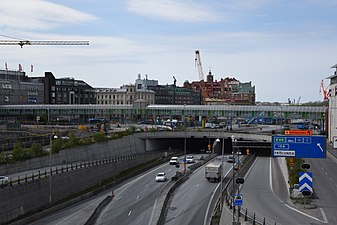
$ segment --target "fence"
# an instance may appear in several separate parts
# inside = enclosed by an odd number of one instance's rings
[[[135,159],[144,158],[150,155],[158,155],[158,153],[147,153],[145,154],[139,153],[137,154],[120,156],[118,157],[112,157],[104,159],[93,160],[84,162],[73,163],[64,165],[54,166],[50,168],[46,169],[42,171],[39,170],[28,174],[20,175],[14,178],[11,177],[7,182],[2,181],[2,183],[0,183],[0,187],[3,188],[8,187],[12,187],[19,184],[30,182],[47,177],[50,175],[64,173],[74,170],[88,167],[92,167],[106,164]]]

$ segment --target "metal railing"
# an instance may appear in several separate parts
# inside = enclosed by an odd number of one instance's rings
[[[13,187],[13,186],[25,183],[30,182],[47,177],[51,175],[59,174],[64,173],[75,170],[88,167],[93,167],[111,163],[142,158],[147,158],[145,157],[154,155],[159,155],[162,153],[149,153],[145,154],[139,153],[140,154],[126,155],[117,157],[113,157],[102,159],[93,160],[89,161],[72,163],[64,165],[56,165],[51,168],[47,168],[43,170],[40,170],[15,177],[10,177],[7,182],[2,181],[0,184],[0,188]]]

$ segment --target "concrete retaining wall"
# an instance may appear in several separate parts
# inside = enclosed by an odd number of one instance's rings
[[[161,153],[154,153],[152,154],[146,154],[146,157],[100,165],[93,167],[88,167],[75,170],[60,174],[52,175],[51,180],[51,189],[52,203],[55,203],[92,187],[97,187],[103,181],[116,175],[121,172],[140,164],[159,157]],[[32,182],[5,188],[0,191],[0,224],[9,221],[18,217],[21,215],[41,210],[50,206],[49,201],[49,183],[49,176],[44,179],[40,179]]]
[[[70,149],[63,150],[56,154],[52,154],[51,161],[52,165],[56,165],[74,162],[88,161],[92,160],[109,158],[117,156],[125,155],[129,155],[137,153],[145,153],[145,140],[138,138],[138,133],[133,135],[125,136],[125,137],[107,142],[98,143],[90,145],[85,146],[81,146]],[[45,157],[36,158],[20,162],[0,165],[0,175],[10,174],[33,169],[41,168],[49,166],[49,156],[43,156]]]

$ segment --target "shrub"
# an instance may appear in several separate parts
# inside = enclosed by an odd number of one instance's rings
[[[303,170],[301,167],[302,163],[303,165],[304,160],[299,158],[286,158],[287,165],[288,169],[289,179],[290,185],[293,186],[293,185],[298,183],[299,181],[299,176],[298,178],[299,172],[303,172]]]
[[[93,134],[93,137],[96,142],[102,142],[107,140],[107,138],[104,133],[100,132],[97,132]]]
[[[33,153],[35,157],[41,156],[45,153],[43,153],[43,148],[41,144],[37,143],[33,143],[31,147],[30,148]]]
[[[12,152],[13,156],[13,159],[18,161],[23,159],[24,157],[24,149],[21,143],[16,143],[14,147]]]
[[[62,149],[63,145],[63,140],[58,138],[59,139],[56,139],[52,140],[52,147],[51,149],[52,153],[57,153]]]

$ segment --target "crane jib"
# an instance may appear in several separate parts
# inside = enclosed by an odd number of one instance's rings
[[[24,44],[25,45],[89,45],[89,41],[38,41],[20,40],[15,41],[13,40],[0,40],[0,45],[20,45],[22,48]]]

